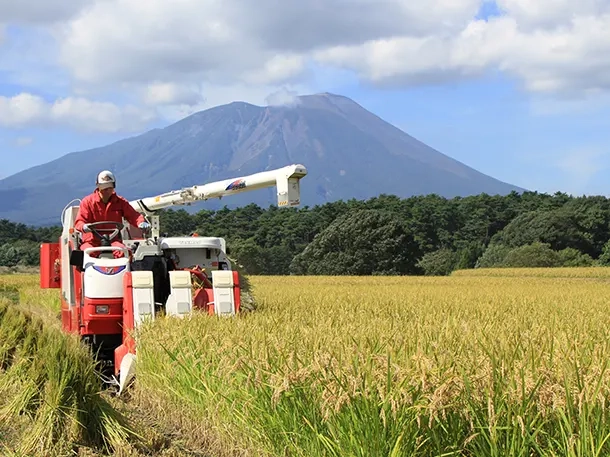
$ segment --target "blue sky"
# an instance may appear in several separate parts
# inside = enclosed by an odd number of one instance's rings
[[[301,94],[327,91],[348,96],[387,121],[438,150],[488,175],[535,191],[610,195],[610,100],[607,93],[610,86],[610,2],[581,2],[538,0],[459,1],[435,0],[425,9],[402,0],[355,0],[359,5],[335,17],[305,4],[284,7],[265,15],[265,0],[254,10],[249,2],[238,0],[223,9],[192,0],[172,9],[159,0],[151,0],[144,14],[135,0],[81,0],[68,4],[51,0],[34,12],[26,3],[0,6],[0,178],[73,152],[96,147],[172,122],[195,111],[238,99],[264,105],[269,95],[279,90]],[[338,12],[346,0],[330,0],[324,4]]]

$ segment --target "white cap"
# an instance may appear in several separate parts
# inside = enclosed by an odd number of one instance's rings
[[[98,174],[96,182],[97,186],[101,189],[111,187],[116,187],[116,182],[114,174],[111,171],[105,170]]]

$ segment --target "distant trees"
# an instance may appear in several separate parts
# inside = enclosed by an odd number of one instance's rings
[[[610,200],[603,197],[572,197],[562,193],[552,195],[529,192],[521,194],[514,192],[505,196],[492,196],[485,194],[470,197],[447,199],[433,194],[402,199],[391,195],[383,195],[364,201],[356,200],[340,201],[312,207],[278,209],[274,206],[264,209],[253,204],[233,210],[226,208],[217,211],[203,210],[191,215],[184,210],[166,210],[161,213],[161,228],[170,236],[189,235],[195,232],[203,236],[220,236],[226,238],[231,257],[238,261],[248,273],[269,275],[302,274],[354,275],[399,274],[445,275],[456,269],[488,267],[610,265]],[[39,242],[58,239],[60,227],[36,228],[0,220],[0,266],[38,265]]]
[[[0,266],[14,267],[15,266],[27,266],[38,265],[39,261],[39,250],[40,242],[58,239],[61,232],[59,227],[32,228],[28,227],[23,224],[13,223],[7,220],[0,220]]]
[[[347,213],[337,218],[307,245],[303,251],[296,255],[290,265],[290,272],[294,274],[332,275],[413,274],[418,273],[417,260],[420,255],[419,246],[403,220],[389,211],[377,209],[362,209]]]

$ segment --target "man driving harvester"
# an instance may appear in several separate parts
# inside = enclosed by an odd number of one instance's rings
[[[146,231],[150,226],[143,216],[134,209],[126,199],[116,194],[116,181],[113,173],[105,169],[97,175],[96,190],[82,199],[74,226],[76,230],[82,233],[82,243],[80,249],[84,250],[88,248],[101,246],[101,242],[92,232],[91,224],[102,222],[122,223],[124,217],[130,224]],[[104,232],[111,231],[118,227],[114,224],[101,224],[94,229]],[[113,247],[125,248],[119,234],[117,238],[110,243]],[[123,251],[116,250],[112,252],[115,258],[123,257]],[[90,256],[98,256],[100,252],[92,252]]]

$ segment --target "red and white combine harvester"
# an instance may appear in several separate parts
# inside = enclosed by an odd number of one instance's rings
[[[121,224],[102,222],[90,225],[92,232],[101,242],[102,246],[80,250],[81,234],[73,228],[80,206],[67,206],[62,213],[62,233],[58,243],[42,243],[40,257],[40,284],[42,288],[60,288],[62,329],[66,332],[78,334],[111,369],[113,383],[117,385],[119,395],[135,374],[136,343],[132,332],[143,322],[163,315],[181,318],[190,315],[195,308],[214,316],[232,316],[240,311],[241,292],[238,272],[234,270],[227,256],[225,240],[217,237],[161,237],[158,211],[165,208],[276,186],[279,207],[292,207],[300,205],[300,179],[308,174],[304,165],[291,165],[286,167],[237,178],[204,184],[129,202],[137,211],[145,215],[151,225],[150,233],[145,233],[125,221]],[[126,248],[124,257],[115,258],[113,251],[121,249],[110,245],[120,235]],[[116,229],[104,233],[95,226],[113,224]]]

